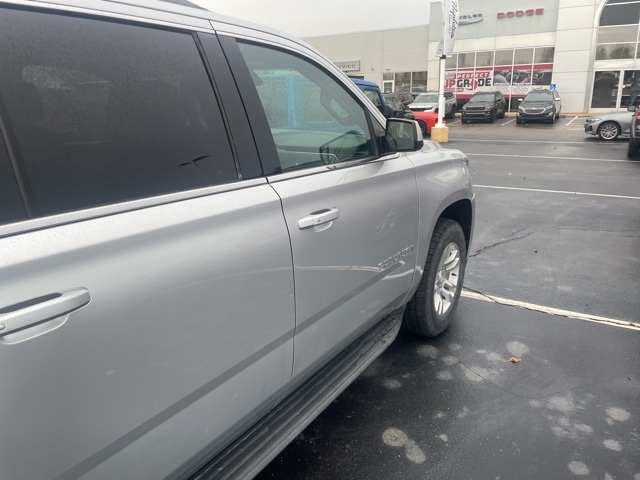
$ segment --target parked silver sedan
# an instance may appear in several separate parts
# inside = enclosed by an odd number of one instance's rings
[[[598,135],[600,139],[608,141],[614,140],[620,136],[628,136],[631,122],[632,113],[626,110],[617,112],[608,112],[595,115],[586,119],[584,127],[585,134]]]

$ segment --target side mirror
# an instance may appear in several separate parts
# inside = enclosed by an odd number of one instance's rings
[[[388,119],[393,117],[393,111],[392,107],[386,104],[384,104],[377,107],[380,111],[384,116],[384,117]]]
[[[632,105],[630,106],[628,106],[627,111],[631,112],[635,112],[636,111],[636,107]]]
[[[400,152],[418,151],[422,148],[424,144],[421,130],[417,122],[413,120],[403,119],[391,118],[387,120],[386,131],[386,141],[393,151]]]
[[[518,98],[518,102],[521,102],[525,99],[522,98]]]

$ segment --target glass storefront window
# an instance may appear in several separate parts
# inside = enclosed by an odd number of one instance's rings
[[[638,25],[632,25],[630,26],[625,26],[603,27],[599,28],[598,33],[598,40],[596,41],[600,44],[605,43],[634,42],[637,42],[638,29]]]
[[[637,107],[640,102],[640,71],[636,70],[630,70],[624,72],[623,86],[620,104],[620,108],[626,108],[632,105]]]
[[[423,92],[427,91],[427,86],[428,72],[424,71],[422,72],[412,72],[412,83],[411,92]]]
[[[596,60],[634,59],[635,57],[636,43],[626,43],[624,44],[613,44],[597,45]]]
[[[591,108],[615,108],[616,106],[619,86],[620,72],[616,71],[596,71],[594,78],[594,83]]]
[[[513,50],[499,50],[495,52],[495,65],[513,65]]]
[[[452,54],[452,56],[451,57],[446,59],[445,66],[447,68],[456,68],[457,64],[457,54]]]
[[[487,52],[477,52],[476,55],[476,66],[480,67],[487,66],[493,66],[494,51],[489,51]]]
[[[458,54],[458,68],[473,68],[475,65],[475,53],[462,53]]]
[[[411,72],[403,72],[399,73],[395,73],[395,86],[394,90],[397,92],[410,92],[411,88]]]
[[[394,79],[394,74],[392,73],[383,73],[383,81],[393,81]]]
[[[553,47],[539,47],[535,49],[534,63],[553,63],[554,58],[555,48]]]
[[[630,3],[618,4],[608,3],[604,9],[600,21],[600,26],[624,25],[637,24],[640,22],[640,3]]]
[[[528,48],[524,49],[515,49],[514,64],[518,65],[519,64],[529,64],[533,63],[533,48]]]

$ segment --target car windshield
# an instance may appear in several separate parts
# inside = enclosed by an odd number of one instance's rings
[[[486,102],[490,102],[494,101],[494,95],[490,93],[481,93],[479,94],[475,94],[471,97],[470,101]]]
[[[438,94],[432,93],[423,93],[419,95],[414,99],[414,103],[437,103],[438,101]]]
[[[549,92],[531,92],[525,97],[524,101],[552,101],[553,99],[553,95]]]

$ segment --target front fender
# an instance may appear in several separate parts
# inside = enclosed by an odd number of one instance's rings
[[[417,184],[419,208],[419,236],[417,243],[416,272],[409,297],[414,293],[424,272],[429,246],[434,229],[438,219],[442,217],[451,218],[461,223],[467,240],[467,252],[471,243],[473,233],[475,214],[475,201],[470,172],[468,166],[468,158],[461,151],[442,148],[438,143],[425,141],[425,145],[422,150],[408,155],[415,168],[415,176]]]

